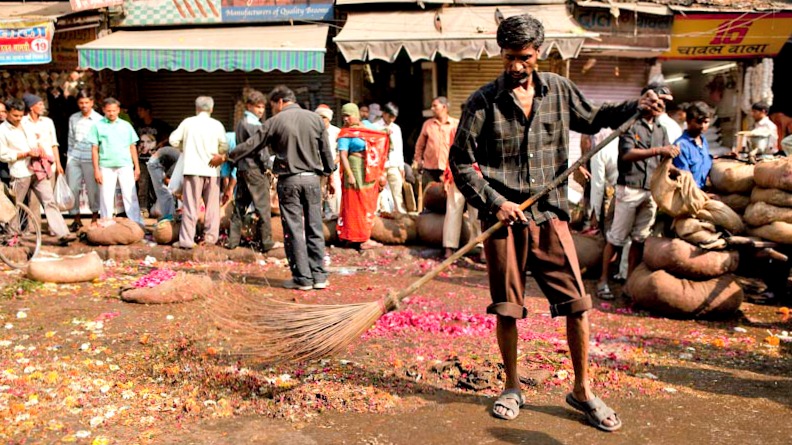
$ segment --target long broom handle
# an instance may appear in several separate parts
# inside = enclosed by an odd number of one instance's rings
[[[498,221],[488,229],[459,249],[452,255],[405,289],[389,295],[384,302],[387,311],[396,310],[402,300],[430,281],[477,245],[490,237],[497,231],[503,227],[503,223]],[[612,141],[629,129],[640,116],[637,112],[609,135],[594,148],[580,158],[566,170],[540,191],[527,199],[519,206],[520,210],[524,211],[562,184],[572,174]]]

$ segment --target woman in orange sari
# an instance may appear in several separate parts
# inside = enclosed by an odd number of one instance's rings
[[[370,238],[377,206],[377,201],[385,171],[384,166],[387,159],[389,139],[387,133],[363,126],[357,105],[349,103],[342,107],[344,126],[339,134],[337,148],[340,155],[343,193],[337,228],[340,239],[358,246],[362,249],[370,249],[383,246]]]

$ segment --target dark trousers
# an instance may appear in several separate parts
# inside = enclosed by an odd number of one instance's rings
[[[271,250],[274,245],[272,237],[271,218],[270,182],[266,173],[258,169],[250,169],[237,172],[237,186],[235,195],[234,210],[231,218],[228,242],[229,246],[234,247],[238,246],[241,240],[241,234],[245,213],[252,202],[259,219],[260,249],[265,252]]]
[[[139,204],[141,210],[149,211],[151,207],[151,201],[150,197],[153,193],[153,189],[152,180],[149,173],[147,163],[150,158],[141,158],[139,162],[140,171],[140,175],[137,188]]]
[[[321,200],[322,196],[319,176],[312,175],[308,176],[291,175],[278,177],[277,190],[284,233],[286,254],[294,282],[300,285],[309,285],[325,282],[327,278],[327,273],[323,264],[325,243],[324,239],[321,210]]]

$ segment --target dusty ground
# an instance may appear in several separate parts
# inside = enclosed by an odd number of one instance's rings
[[[273,368],[249,358],[234,356],[233,335],[215,322],[200,300],[178,305],[144,306],[120,302],[117,291],[156,269],[182,269],[197,273],[231,272],[233,276],[249,275],[248,284],[234,289],[307,303],[343,303],[373,300],[406,285],[437,263],[436,250],[388,248],[362,255],[349,250],[331,249],[331,289],[305,293],[278,288],[289,273],[282,260],[268,257],[257,263],[126,262],[108,266],[102,281],[76,285],[43,285],[26,281],[16,272],[0,271],[0,442],[14,444],[80,443],[85,444],[417,444],[454,443],[509,444],[611,443],[624,444],[792,444],[792,359],[767,337],[792,327],[780,308],[743,304],[741,317],[723,322],[677,321],[655,318],[631,308],[627,301],[597,302],[591,314],[594,390],[619,411],[626,427],[611,436],[587,426],[582,416],[563,405],[563,398],[570,387],[571,369],[561,321],[549,318],[546,304],[532,280],[528,290],[530,317],[521,323],[521,367],[526,378],[527,404],[517,421],[494,420],[487,412],[502,383],[491,318],[482,314],[488,297],[484,270],[466,260],[419,291],[399,313],[389,314],[346,352],[328,360]]]

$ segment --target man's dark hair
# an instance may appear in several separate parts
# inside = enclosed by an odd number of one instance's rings
[[[108,97],[110,98],[106,98],[103,102],[103,107],[105,107],[111,105],[116,105],[120,107],[121,105],[120,101],[112,97]]]
[[[710,118],[714,115],[714,111],[705,102],[701,101],[697,101],[690,104],[685,111],[686,111],[686,121],[696,120]]]
[[[760,111],[765,113],[766,114],[770,113],[769,112],[770,107],[769,106],[766,102],[760,101],[761,102],[757,102],[752,105],[752,110]]]
[[[545,37],[543,24],[536,18],[528,14],[523,14],[507,18],[500,23],[497,30],[497,42],[500,48],[505,49],[521,50],[530,47],[532,47],[538,50],[544,42]]]
[[[642,95],[649,91],[653,91],[659,95],[663,94],[670,95],[671,93],[669,88],[665,85],[661,83],[657,82],[651,82],[641,90],[641,95]]]
[[[666,113],[670,115],[679,111],[682,110],[684,111],[680,105],[673,101],[670,101],[666,103]]]
[[[86,89],[82,89],[84,90],[79,90],[76,95],[76,100],[83,99],[88,99],[95,100],[91,91]]]
[[[293,91],[284,85],[279,85],[272,90],[269,95],[269,102],[277,102],[282,99],[285,102],[296,102],[296,97]]]
[[[246,102],[247,105],[251,105],[266,104],[267,100],[266,96],[262,93],[260,91],[254,90],[247,95]]]
[[[397,117],[399,113],[399,109],[396,105],[391,102],[389,102],[384,105],[383,104],[382,111],[383,113],[387,113],[395,117]]]
[[[6,111],[14,110],[24,112],[26,111],[26,106],[24,101],[16,98],[12,98],[5,102]]]
[[[150,102],[146,100],[142,100],[137,103],[136,109],[137,108],[141,108],[147,111],[151,112],[152,110],[152,106]]]

